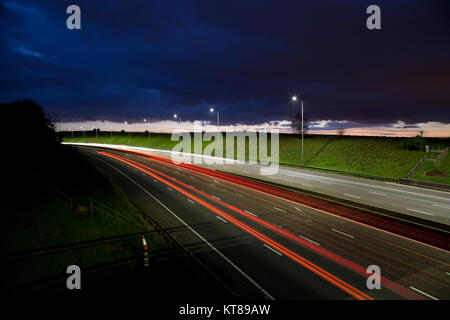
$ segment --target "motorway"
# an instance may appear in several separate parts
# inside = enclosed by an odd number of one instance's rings
[[[105,174],[118,184],[130,200],[141,210],[157,221],[176,239],[187,248],[223,282],[237,297],[249,299],[428,299],[450,299],[450,254],[448,250],[449,237],[437,236],[434,240],[447,249],[435,247],[352,219],[347,209],[249,180],[191,165],[175,165],[168,159],[157,155],[149,156],[96,148],[79,147],[80,151],[102,169]],[[371,265],[379,266],[381,273],[381,289],[368,289],[366,268]],[[413,233],[421,232],[397,223],[394,227]],[[377,217],[378,225],[383,226],[382,218]],[[444,197],[431,201],[449,201]],[[433,238],[432,233],[423,236]],[[351,215],[360,214],[352,210]]]
[[[354,177],[345,176],[295,168],[280,166],[276,175],[261,175],[261,170],[264,166],[253,164],[220,164],[216,163],[208,164],[204,162],[205,157],[200,155],[191,156],[191,164],[200,159],[201,166],[245,176],[300,189],[324,194],[400,213],[405,215],[427,220],[450,226],[450,192],[429,189],[392,183],[370,180]],[[171,157],[172,151],[112,145],[113,147],[125,150],[136,150],[166,157]],[[108,146],[99,144],[91,144],[101,146]]]

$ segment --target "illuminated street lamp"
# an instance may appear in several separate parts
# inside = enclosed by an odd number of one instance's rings
[[[219,111],[217,111],[217,128],[219,128]],[[210,109],[210,112],[214,112],[214,108],[212,106]]]
[[[147,121],[147,119],[144,119],[145,124],[146,123],[148,123],[149,127],[149,131],[148,129],[149,135],[149,139],[150,137],[150,121]]]
[[[181,117],[176,114],[175,115],[174,113],[173,118],[177,119],[178,117],[179,121],[179,125],[181,128]]]
[[[301,99],[301,138],[302,142],[301,155],[301,166],[303,166],[304,162],[304,126],[303,122],[304,118],[303,113],[303,99]],[[298,101],[297,96],[292,96],[292,100],[294,103]]]

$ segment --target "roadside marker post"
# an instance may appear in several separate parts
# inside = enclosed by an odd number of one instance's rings
[[[141,236],[142,240],[143,247],[144,259],[144,266],[147,271],[148,271],[149,267],[148,255],[149,247],[144,236],[144,235]]]

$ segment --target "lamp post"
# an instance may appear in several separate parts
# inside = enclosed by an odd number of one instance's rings
[[[149,131],[148,129],[149,135],[149,139],[150,137],[150,121],[147,121],[147,119],[144,119],[145,124],[146,123],[148,123],[149,127]]]
[[[131,124],[128,125],[130,125],[129,132],[129,143],[131,146]],[[126,126],[128,123],[126,120],[125,122]]]
[[[173,118],[177,119],[178,117],[179,121],[179,126],[181,129],[181,117],[176,114],[175,115],[174,113]]]
[[[304,118],[303,105],[303,97],[301,100],[301,140],[302,144],[301,153],[301,166],[305,165],[304,164],[304,126],[303,122]],[[293,103],[297,101],[297,97],[293,95],[292,99]]]
[[[217,128],[219,128],[220,123],[219,122],[220,114],[219,116],[219,111],[217,111]],[[214,108],[212,106],[210,109],[210,112],[214,112]]]
[[[80,129],[82,129],[83,133],[83,140],[85,137],[85,131],[83,126],[81,126]]]

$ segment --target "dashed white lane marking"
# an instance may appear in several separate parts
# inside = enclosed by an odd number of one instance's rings
[[[277,254],[281,256],[284,255],[266,244],[263,244],[264,246]]]
[[[247,210],[244,210],[245,212],[256,217],[257,217],[257,215]]]
[[[355,237],[351,235],[335,229],[330,229],[335,232],[351,238],[353,238]]]
[[[282,209],[275,207],[273,207],[274,209],[284,213],[286,213],[286,211]]]
[[[411,289],[431,299],[436,300],[440,300],[438,299],[433,296],[418,289],[412,286],[410,286],[410,290]]]
[[[216,185],[212,183],[208,183],[212,186],[216,186]]]
[[[450,209],[450,206],[445,206],[441,205],[433,204],[433,206],[447,209]]]
[[[193,201],[194,200],[188,199],[187,200],[193,204],[197,203]]]
[[[360,199],[361,197],[349,194],[343,194],[346,196],[355,198]]]
[[[446,272],[446,274],[450,276],[450,272]]]
[[[297,207],[294,207],[296,211],[303,212],[303,210]]]
[[[216,216],[217,218],[225,223],[229,222],[219,216]]]
[[[433,214],[419,210],[409,208],[405,208],[410,211],[424,214],[434,216],[434,214]]]
[[[320,246],[320,244],[308,238],[301,235],[297,235],[301,238],[303,238],[303,239],[308,241],[316,245]]]
[[[158,182],[158,180],[154,179],[153,180],[154,182]]]
[[[169,187],[166,188],[170,191],[172,191],[174,190]]]
[[[211,195],[212,197],[218,200],[222,200],[220,198],[213,195]]]
[[[386,196],[386,194],[377,192],[370,191],[371,194],[381,195],[382,196]]]
[[[197,232],[183,220],[179,217],[159,200],[152,194],[127,175],[122,171],[118,169],[101,158],[95,157],[96,158],[126,177],[138,187],[152,198],[170,213],[177,219],[202,241],[206,243],[209,247],[219,255],[248,280],[264,294],[267,299],[274,300],[276,299],[271,295],[252,278],[221,252]]]

